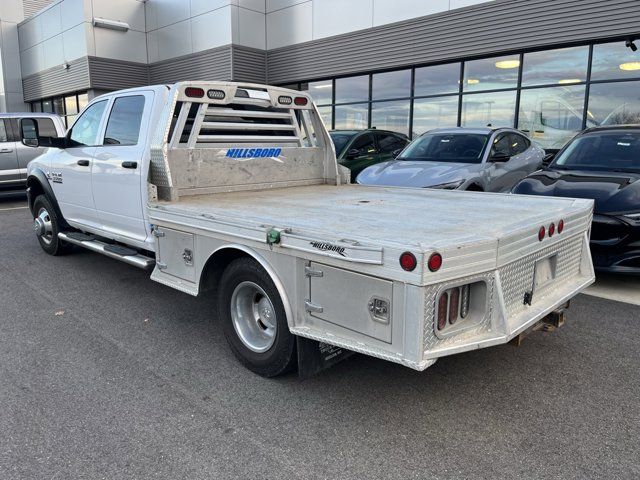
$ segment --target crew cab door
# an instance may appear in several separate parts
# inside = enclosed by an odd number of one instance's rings
[[[494,192],[508,192],[515,184],[537,168],[536,166],[532,168],[532,161],[531,156],[535,152],[530,148],[530,141],[523,136],[512,132],[499,133],[492,145],[489,158],[495,155],[502,155],[510,158],[505,162],[494,162],[490,167],[490,181],[488,190]],[[537,162],[533,161],[533,165]]]
[[[92,169],[93,196],[101,229],[112,234],[114,238],[127,242],[141,244],[146,240],[147,232],[144,217],[143,192],[146,196],[146,189],[142,188],[145,183],[142,178],[143,162],[146,150],[146,140],[153,97],[153,91],[142,91],[113,96],[109,103],[106,124],[101,143],[96,149]]]
[[[78,118],[67,135],[67,147],[57,152],[52,159],[50,171],[46,172],[63,215],[66,220],[72,224],[84,225],[95,228],[98,224],[92,192],[91,170],[94,154],[100,133],[103,129],[104,115],[109,101],[105,99],[89,105]]]
[[[0,119],[0,186],[20,182],[21,176],[16,151],[16,144],[10,134],[11,130],[8,121],[4,119]]]

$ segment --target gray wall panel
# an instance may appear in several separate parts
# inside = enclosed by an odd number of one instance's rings
[[[29,17],[41,10],[53,2],[55,0],[23,0],[23,7],[25,19]]]
[[[232,48],[230,44],[226,46],[220,47],[152,64],[149,66],[150,76],[150,82],[153,84],[166,83],[172,83],[183,80],[220,80],[229,81],[232,77],[231,59],[232,55]]]
[[[27,77],[23,79],[23,89],[25,101],[30,101],[42,98],[54,96],[76,91],[87,90],[90,86],[89,63],[87,56],[79,59],[69,62],[69,69],[64,69],[59,66],[49,69]]]
[[[266,51],[247,47],[234,45],[232,48],[232,80],[237,81],[260,83],[266,83]]]
[[[575,44],[601,39],[615,38],[640,33],[640,0],[498,0],[493,2],[322,39],[267,51],[268,83],[277,83],[316,79],[373,70],[394,68],[517,51],[557,45]]]
[[[89,57],[90,84],[92,89],[115,90],[129,88],[146,85],[149,85],[149,68],[147,64],[136,63],[110,59],[93,57]]]

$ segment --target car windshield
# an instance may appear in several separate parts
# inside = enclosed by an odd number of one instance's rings
[[[627,171],[640,172],[640,132],[609,131],[593,133],[574,139],[555,159],[549,168],[566,170]]]
[[[416,140],[406,148],[398,159],[403,160],[478,164],[482,161],[483,153],[490,135],[484,134],[454,133],[428,133]]]
[[[350,133],[330,132],[330,135],[335,146],[336,154],[338,156],[340,156],[342,152],[351,139],[354,137],[355,133]]]

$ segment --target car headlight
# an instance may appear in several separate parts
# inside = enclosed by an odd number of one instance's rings
[[[626,214],[622,215],[623,218],[627,220],[629,220],[635,223],[640,223],[640,213],[628,213],[630,214]]]
[[[459,180],[461,181],[452,182],[436,185],[425,187],[427,188],[442,189],[453,190],[458,188],[463,184],[465,180]]]

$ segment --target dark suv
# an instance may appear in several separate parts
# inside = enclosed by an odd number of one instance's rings
[[[393,159],[410,141],[406,135],[400,133],[372,128],[367,130],[333,130],[329,132],[335,146],[338,163],[350,169],[352,182],[365,167]]]

